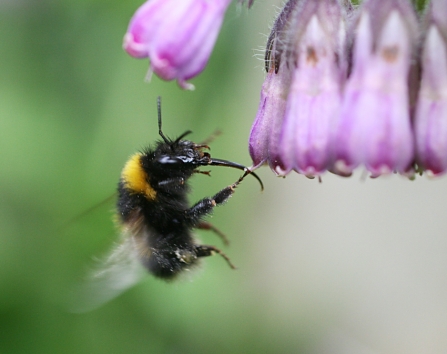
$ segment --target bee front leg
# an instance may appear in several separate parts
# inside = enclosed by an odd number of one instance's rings
[[[214,207],[222,204],[228,200],[234,192],[236,185],[236,183],[223,189],[211,198],[205,198],[196,203],[193,207],[186,211],[187,218],[192,226],[195,227],[201,222],[201,218],[211,213]]]

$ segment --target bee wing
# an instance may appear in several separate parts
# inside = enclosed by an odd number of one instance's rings
[[[136,241],[133,236],[124,235],[123,241],[119,244],[103,259],[99,261],[80,288],[75,294],[73,301],[74,305],[71,309],[72,312],[86,312],[96,308],[111,300],[132,286],[139,282],[145,273],[139,257]]]

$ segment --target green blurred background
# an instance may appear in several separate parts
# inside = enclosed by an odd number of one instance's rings
[[[149,63],[128,57],[120,47],[127,23],[141,1],[89,1],[11,0],[0,2],[1,45],[0,93],[0,353],[438,353],[447,352],[447,219],[445,215],[446,179],[408,181],[397,176],[365,181],[358,176],[348,179],[325,175],[322,184],[294,174],[285,179],[275,178],[267,168],[259,171],[266,188],[262,194],[255,179],[247,178],[227,205],[216,210],[211,221],[233,241],[225,250],[239,269],[233,272],[219,256],[205,259],[203,269],[189,278],[169,285],[147,275],[143,282],[97,310],[82,315],[67,312],[67,296],[84,274],[94,256],[102,255],[118,237],[111,221],[113,202],[105,203],[70,224],[65,223],[114,193],[119,175],[128,156],[157,138],[156,96],[163,96],[164,133],[173,137],[188,129],[194,130],[193,140],[202,141],[219,127],[224,133],[211,144],[213,156],[250,165],[246,142],[256,110],[263,78],[263,45],[280,2],[258,0],[250,11],[231,5],[207,70],[194,80],[195,92],[181,91],[176,84],[163,82],[154,76],[150,84],[143,82]],[[211,177],[195,176],[191,202],[212,194],[239,178],[238,171],[214,168]],[[215,235],[198,232],[203,242],[223,247]]]

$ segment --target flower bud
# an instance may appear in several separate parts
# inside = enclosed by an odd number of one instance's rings
[[[227,8],[231,0],[149,0],[138,9],[131,20],[124,40],[123,47],[130,55],[136,58],[150,58],[149,76],[153,72],[165,80],[177,80],[180,87],[193,90],[194,86],[186,81],[197,75],[205,68],[216,40]]]
[[[432,0],[426,17],[427,25],[426,35],[424,41],[421,63],[422,67],[422,75],[415,116],[415,129],[417,152],[417,162],[423,168],[436,175],[445,173],[447,166],[447,0]]]

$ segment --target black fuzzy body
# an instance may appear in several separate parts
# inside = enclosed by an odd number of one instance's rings
[[[211,164],[211,158],[209,154],[203,151],[206,146],[196,144],[187,140],[180,140],[166,142],[158,142],[154,148],[148,148],[136,157],[134,162],[138,165],[131,171],[141,168],[141,170],[131,174],[123,174],[118,185],[118,196],[117,209],[121,224],[134,239],[141,262],[153,275],[166,279],[174,278],[178,273],[195,265],[199,257],[209,256],[214,252],[222,253],[213,246],[196,245],[192,236],[192,229],[200,227],[203,217],[210,213],[216,204],[220,204],[228,199],[234,190],[231,186],[224,189],[212,198],[204,198],[190,208],[187,198],[189,191],[188,179],[197,172],[199,167]],[[136,179],[143,176],[146,183],[152,194],[133,189],[130,179]]]

